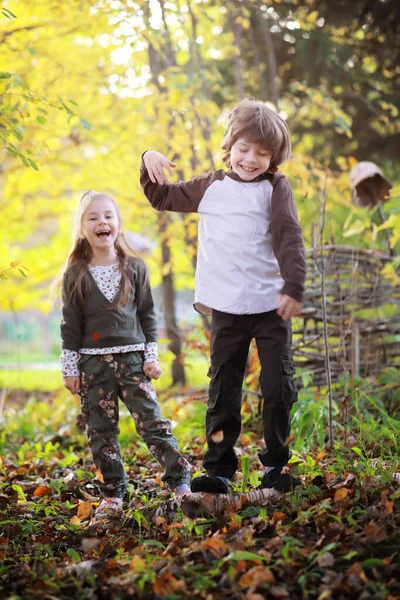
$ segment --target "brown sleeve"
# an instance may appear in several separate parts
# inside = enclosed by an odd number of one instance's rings
[[[161,184],[151,182],[147,169],[142,158],[140,169],[140,182],[145,195],[155,210],[161,211],[165,210],[185,213],[196,212],[206,190],[213,181],[224,178],[225,174],[223,170],[208,173],[195,177],[187,182],[183,181],[175,183],[160,185]]]
[[[271,229],[273,249],[276,256],[284,283],[281,293],[289,296],[302,303],[306,273],[305,253],[301,227],[299,223],[292,190],[287,178],[283,176],[278,179],[274,187],[271,203]]]
[[[76,276],[76,269],[70,268],[64,274],[62,284],[62,318],[60,328],[62,344],[62,349],[72,350],[78,352],[81,345],[84,317],[82,307],[76,296],[75,290]]]
[[[135,262],[136,266],[136,275],[135,280],[136,292],[137,314],[144,334],[146,339],[146,343],[153,342],[157,342],[157,324],[153,298],[151,290],[147,268],[144,262],[140,258]]]

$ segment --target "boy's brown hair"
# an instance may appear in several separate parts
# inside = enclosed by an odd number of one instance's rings
[[[235,105],[229,114],[228,119],[228,124],[225,133],[222,148],[224,150],[223,161],[230,168],[230,156],[231,148],[239,138],[244,137],[250,141],[261,144],[273,154],[268,172],[272,172],[276,171],[278,166],[284,162],[290,157],[291,151],[291,147],[289,129],[285,121],[275,112],[262,102],[251,98],[246,98]]]

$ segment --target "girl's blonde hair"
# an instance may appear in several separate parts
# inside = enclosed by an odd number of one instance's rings
[[[246,137],[249,141],[261,144],[272,153],[271,163],[268,172],[275,172],[280,164],[284,162],[290,157],[291,151],[291,146],[289,129],[285,121],[275,112],[262,102],[251,98],[246,98],[239,102],[235,106],[228,115],[228,124],[224,136],[222,147],[224,151],[223,160],[227,167],[231,168],[230,158],[230,154],[232,147],[240,137]]]
[[[64,278],[72,277],[68,268],[76,263],[81,262],[77,272],[73,274],[74,281],[66,281],[69,289],[76,294],[79,301],[83,306],[85,292],[87,292],[88,282],[84,275],[87,273],[87,265],[92,258],[93,254],[91,247],[87,239],[82,237],[82,225],[83,215],[93,200],[100,199],[106,199],[113,203],[119,222],[120,230],[114,244],[118,259],[121,276],[121,282],[119,292],[110,307],[121,307],[127,304],[132,286],[128,272],[128,256],[136,254],[130,247],[121,229],[122,225],[121,217],[119,209],[114,199],[104,193],[89,190],[83,194],[80,200],[75,217],[75,238],[72,248],[66,261]]]

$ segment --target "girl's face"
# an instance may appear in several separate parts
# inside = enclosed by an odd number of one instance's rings
[[[244,180],[251,181],[268,170],[272,157],[272,153],[259,143],[252,142],[243,137],[237,140],[232,146],[230,154],[230,161],[232,170]]]
[[[114,249],[114,244],[120,231],[120,227],[119,218],[114,204],[108,197],[100,197],[92,200],[82,216],[81,227],[81,233],[82,237],[86,238],[90,245],[94,254],[99,253],[103,254],[109,249]]]

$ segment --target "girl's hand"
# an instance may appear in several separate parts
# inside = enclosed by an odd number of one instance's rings
[[[76,394],[79,392],[80,386],[80,377],[78,376],[65,376],[67,377],[63,377],[63,384],[72,394]]]
[[[153,379],[157,379],[161,376],[162,370],[158,362],[149,362],[144,364],[143,369],[145,375]]]
[[[277,311],[278,315],[284,320],[287,320],[300,314],[302,309],[302,304],[289,296],[285,295],[279,295],[279,307]]]
[[[160,153],[156,151],[151,150],[146,152],[143,156],[143,161],[145,165],[149,175],[150,179],[153,183],[164,184],[168,184],[168,179],[164,171],[166,168],[170,175],[174,174],[173,173],[171,167],[175,169],[176,164],[168,160],[165,156]]]

